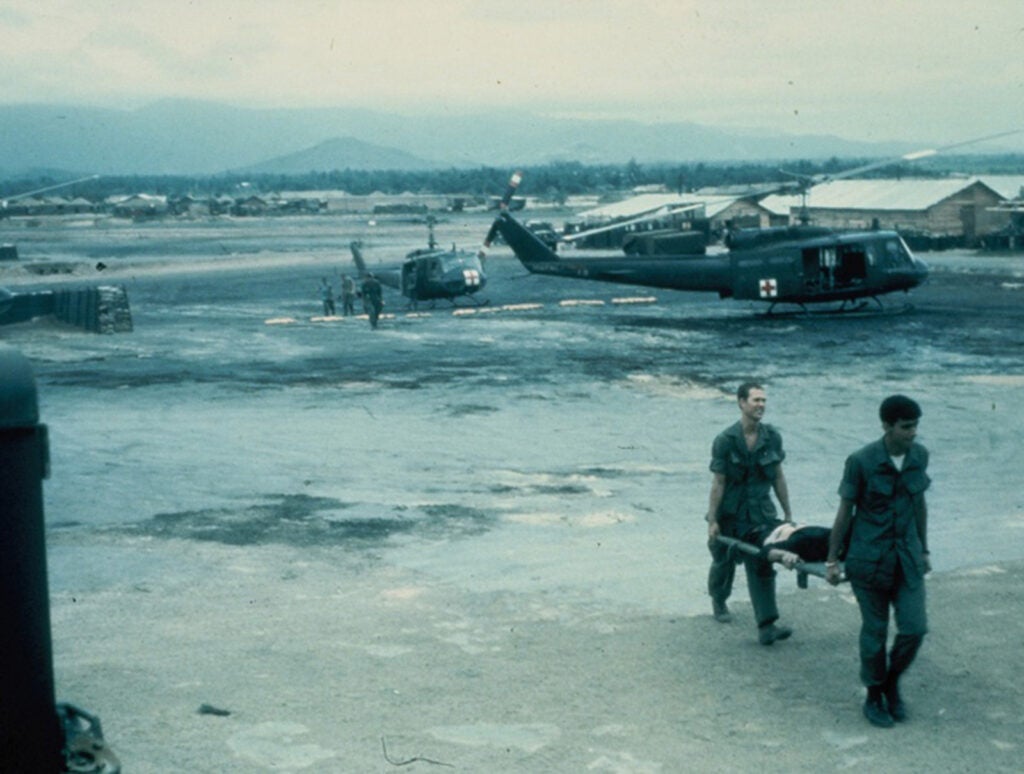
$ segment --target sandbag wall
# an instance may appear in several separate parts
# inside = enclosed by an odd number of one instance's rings
[[[96,286],[87,288],[54,291],[54,314],[58,319],[86,330],[99,333],[132,332],[133,326],[127,292],[123,286]]]

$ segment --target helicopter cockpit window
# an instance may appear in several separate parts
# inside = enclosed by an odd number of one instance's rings
[[[460,268],[463,264],[461,257],[457,255],[445,255],[440,260],[439,270],[446,273],[455,269]]]
[[[885,246],[885,261],[887,266],[894,268],[911,265],[913,261],[909,252],[902,240],[891,239],[886,241]]]
[[[466,268],[480,270],[479,262],[475,255],[457,254],[449,254],[444,256],[440,260],[442,265],[441,269],[446,273],[454,270]]]

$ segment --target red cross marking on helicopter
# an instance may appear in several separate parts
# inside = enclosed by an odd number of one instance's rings
[[[773,297],[777,296],[777,284],[775,279],[763,279],[760,283],[760,297]]]

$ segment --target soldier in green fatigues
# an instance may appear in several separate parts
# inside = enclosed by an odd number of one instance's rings
[[[383,308],[382,288],[378,279],[372,274],[368,274],[364,280],[362,286],[362,294],[372,328],[377,329],[378,321]]]
[[[343,316],[349,316],[354,315],[354,301],[356,292],[355,287],[355,282],[349,275],[345,274],[342,279]]]
[[[846,545],[845,573],[852,586],[861,613],[862,623],[859,642],[861,664],[860,675],[868,693],[863,709],[866,718],[875,726],[888,727],[907,718],[907,710],[899,691],[898,680],[912,662],[927,631],[924,577],[930,570],[927,546],[927,508],[924,494],[929,485],[927,449],[914,441],[922,411],[916,402],[901,394],[887,397],[879,407],[884,436],[848,457],[839,491],[841,500],[830,537],[826,576],[830,583],[838,583],[840,575],[838,560]],[[886,651],[890,607],[895,614],[897,634],[890,652]]]
[[[792,521],[787,484],[781,465],[785,457],[781,433],[762,421],[767,400],[764,389],[756,383],[748,382],[739,386],[737,397],[742,419],[715,437],[710,468],[713,475],[707,516],[709,547],[713,559],[707,582],[715,619],[724,623],[732,620],[725,602],[731,593],[736,563],[727,548],[716,540],[719,535],[744,540],[759,527],[777,521],[777,510],[770,495],[774,491],[783,510],[785,522]],[[760,643],[766,646],[787,638],[793,633],[789,627],[775,625],[778,617],[775,595],[775,572],[770,562],[761,557],[745,556],[743,560]]]
[[[324,316],[331,316],[335,315],[335,301],[333,288],[324,276],[321,280],[320,292],[323,306],[323,312]]]

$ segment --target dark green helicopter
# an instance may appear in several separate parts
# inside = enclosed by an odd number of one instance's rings
[[[473,251],[440,248],[434,237],[434,221],[431,217],[428,221],[429,232],[428,247],[414,250],[408,253],[399,268],[369,269],[362,254],[360,241],[352,242],[350,248],[361,280],[371,273],[383,284],[398,290],[409,300],[409,306],[415,309],[419,302],[445,300],[456,306],[456,298],[468,297],[475,305],[481,304],[472,297],[486,286],[487,279],[480,256]]]
[[[804,224],[781,227],[732,230],[724,239],[729,251],[709,255],[703,241],[672,254],[563,257],[502,208],[484,242],[485,249],[499,233],[530,273],[676,290],[716,292],[719,297],[766,302],[769,314],[780,304],[795,305],[806,313],[808,305],[831,304],[830,312],[863,310],[871,299],[884,311],[880,296],[896,292],[907,292],[923,283],[929,277],[927,264],[914,256],[897,232],[878,230],[838,230]],[[920,151],[885,161],[876,162],[837,174],[804,180],[795,188],[805,195],[811,185],[852,176],[901,161],[913,161],[948,149],[1019,132],[1009,132],[933,150]],[[522,177],[515,172],[503,201],[510,200]],[[793,186],[776,186],[759,191],[758,195],[793,190]]]
[[[727,252],[708,255],[703,244],[693,247],[690,252],[669,255],[587,256],[562,257],[504,210],[495,221],[485,242],[485,247],[499,233],[530,273],[676,290],[716,292],[720,298],[762,301],[770,304],[769,313],[779,304],[794,304],[805,311],[808,304],[839,303],[838,311],[861,309],[869,298],[883,308],[878,296],[899,291],[908,291],[926,281],[929,267],[915,256],[895,231],[840,231],[807,225],[730,231],[726,238]]]

